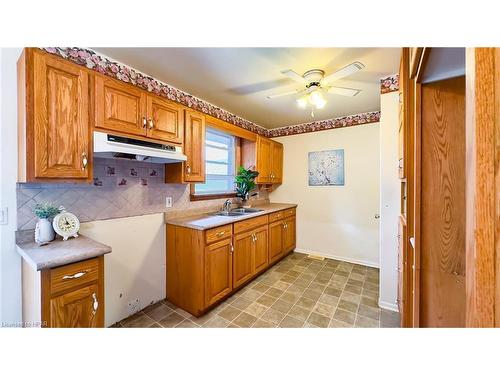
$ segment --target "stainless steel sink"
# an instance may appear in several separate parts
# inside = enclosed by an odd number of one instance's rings
[[[252,213],[263,211],[262,209],[252,208],[236,208],[229,211],[230,212],[224,211],[219,211],[212,213],[212,215],[223,216],[239,216],[247,214]]]

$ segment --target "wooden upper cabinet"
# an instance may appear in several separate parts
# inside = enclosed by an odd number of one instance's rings
[[[253,232],[255,236],[254,249],[254,274],[259,272],[267,267],[269,262],[268,247],[268,229],[267,225],[257,229]]]
[[[216,243],[205,248],[205,306],[208,307],[227,295],[232,289],[232,266],[231,239],[227,239]]]
[[[253,232],[246,232],[239,235],[234,236],[233,270],[233,287],[236,288],[244,283],[253,276],[254,240]]]
[[[169,101],[153,95],[148,95],[147,100],[147,111],[148,115],[147,126],[147,137],[174,143],[182,144],[184,137],[184,126],[183,109],[179,106]]]
[[[272,183],[271,178],[271,171],[272,145],[272,141],[264,137],[259,136],[257,137],[256,158],[256,169],[259,173],[256,182],[260,184],[268,184]]]
[[[278,142],[272,141],[271,154],[271,182],[275,184],[281,184],[283,176],[283,144]]]
[[[51,298],[50,303],[50,327],[57,328],[93,328],[102,327],[102,322],[98,314],[99,308],[99,301],[101,300],[100,289],[97,282],[66,293],[56,297]]]
[[[107,77],[96,75],[94,88],[95,108],[95,127],[134,135],[147,136],[147,94],[142,90],[135,88],[128,84],[123,83]]]
[[[18,178],[20,182],[32,182],[50,179],[80,181],[87,181],[91,179],[91,129],[89,125],[89,73],[79,66],[35,49],[26,49],[18,62],[18,79],[19,173]]]
[[[185,117],[185,144],[184,151],[187,157],[187,160],[184,164],[184,182],[205,182],[205,116],[197,112],[189,110],[186,110]]]

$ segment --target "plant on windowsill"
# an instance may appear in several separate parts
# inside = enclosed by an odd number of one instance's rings
[[[236,197],[241,198],[242,206],[246,208],[250,207],[250,204],[248,203],[249,197],[250,192],[256,188],[255,180],[259,173],[259,172],[249,169],[247,169],[240,165],[238,173],[235,177],[236,191]]]
[[[35,215],[40,219],[36,224],[35,231],[35,242],[42,244],[49,242],[54,240],[55,234],[52,223],[49,220],[53,218],[63,210],[64,210],[64,206],[57,207],[49,203],[39,203],[34,206],[33,211]]]

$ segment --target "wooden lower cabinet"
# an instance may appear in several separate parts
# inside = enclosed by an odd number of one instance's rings
[[[43,270],[41,272],[41,319],[45,327],[58,328],[95,328],[104,327],[104,256],[99,257],[55,268]]]
[[[231,292],[232,288],[232,244],[230,239],[207,246],[205,249],[205,305],[208,306],[216,302]]]
[[[206,230],[199,230],[168,224],[167,229],[166,264],[166,292],[167,300],[196,316],[200,316],[216,304],[247,283],[259,274],[264,271],[273,263],[285,256],[295,248],[295,216],[286,217],[289,213],[283,211],[280,217],[286,218],[278,222],[268,224],[269,214]],[[271,253],[271,249],[277,253]]]

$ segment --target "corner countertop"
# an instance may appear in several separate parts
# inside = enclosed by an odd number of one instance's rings
[[[262,209],[262,211],[247,214],[239,216],[221,216],[213,215],[208,213],[199,215],[181,217],[169,218],[165,215],[165,223],[167,224],[190,228],[197,230],[204,230],[245,220],[256,217],[291,208],[297,207],[297,204],[275,203],[270,203],[268,204],[254,206],[254,208]]]
[[[80,261],[110,253],[112,251],[110,246],[105,245],[80,234],[77,238],[70,238],[64,241],[59,237],[46,245],[41,246],[33,241],[17,243],[16,249],[26,262],[32,266],[37,271],[48,268],[52,268]]]

